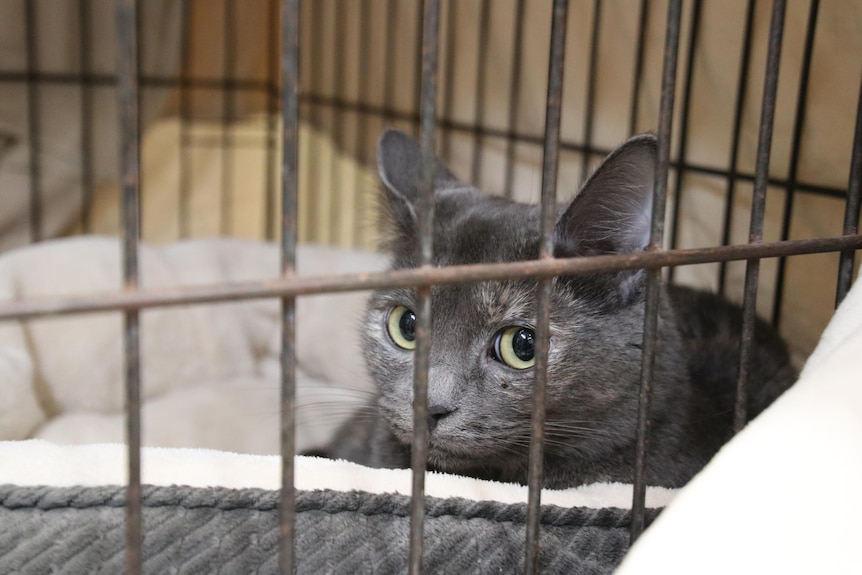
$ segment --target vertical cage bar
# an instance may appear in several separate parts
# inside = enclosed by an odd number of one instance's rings
[[[396,44],[399,4],[398,0],[388,0],[385,15],[385,58],[384,81],[383,106],[386,111],[392,113],[394,104],[396,73],[396,59],[398,52]]]
[[[278,0],[270,0],[268,5],[270,25],[267,30],[268,45],[267,52],[267,104],[268,108],[266,134],[266,146],[267,150],[264,168],[265,172],[265,195],[263,220],[264,224],[264,236],[266,240],[275,240],[276,233],[275,226],[276,200],[277,195],[275,169],[277,160],[278,144],[279,87],[278,80],[279,72],[278,68],[279,40],[280,23],[279,18],[280,4]]]
[[[789,239],[796,189],[798,182],[798,168],[807,104],[808,90],[819,6],[819,0],[811,0],[799,86],[793,131],[791,157],[789,167],[788,183],[786,188],[783,209],[781,232],[781,241]],[[783,257],[778,260],[776,287],[772,310],[771,321],[773,326],[779,328],[783,300],[787,258]]]
[[[192,113],[191,78],[193,14],[192,0],[183,0],[181,32],[182,36],[180,72],[181,76],[179,109],[180,123],[180,142],[178,208],[178,229],[180,238],[188,238],[190,231],[190,202],[192,179],[190,165],[192,160],[191,155],[191,117]]]
[[[341,243],[339,236],[341,229],[345,224],[341,208],[343,201],[342,171],[338,159],[338,154],[332,152],[329,156],[329,169],[331,180],[331,195],[326,207],[329,223],[329,243],[337,245]],[[335,98],[346,98],[345,89],[345,46],[346,42],[345,17],[338,14],[338,4],[337,0],[334,3],[333,26],[334,30],[333,63],[331,79]],[[335,149],[340,150],[344,146],[345,134],[345,111],[341,105],[335,105],[332,110],[333,118],[333,135],[336,145]]]
[[[426,22],[423,6],[421,2],[416,11],[415,36],[417,40],[415,44],[417,48],[414,59],[414,66],[415,80],[413,84],[414,90],[413,125],[414,135],[418,135],[421,139],[422,126],[423,122],[422,117],[422,107],[425,95],[422,91],[422,87],[424,79],[424,63],[425,59],[424,50],[424,37]],[[439,4],[439,1],[434,2]],[[418,121],[414,118],[419,118]]]
[[[774,119],[785,10],[785,0],[774,0],[770,27],[769,40],[757,153],[749,235],[749,243],[758,243],[762,241],[766,194]],[[747,260],[744,290],[742,331],[733,424],[734,432],[740,431],[745,425],[747,418],[747,387],[754,333],[760,259]]]
[[[353,187],[356,201],[354,212],[359,216],[354,223],[353,246],[362,246],[365,222],[362,218],[366,212],[366,196],[359,169],[353,171]],[[356,110],[357,124],[354,143],[354,153],[361,165],[368,165],[368,113],[362,110]],[[363,98],[368,103],[370,87],[370,52],[368,48],[360,48],[357,52],[359,77],[358,94],[358,101],[361,106]],[[366,0],[361,0],[359,10],[359,21],[360,39],[371,38],[371,8]]]
[[[487,62],[490,24],[490,5],[489,0],[481,0],[479,23],[479,39],[474,107],[474,115],[475,125],[481,129],[474,132],[471,168],[471,181],[475,186],[480,186],[483,153],[482,146],[484,141],[480,130],[485,128],[485,117],[484,110],[485,102]]]
[[[220,233],[226,235],[230,233],[231,227],[230,216],[232,212],[232,206],[233,152],[233,134],[234,98],[232,80],[235,67],[234,63],[236,46],[235,37],[235,27],[236,13],[235,0],[224,0],[223,8],[224,20],[223,25],[222,92],[221,143],[221,169]]]
[[[79,24],[79,49],[81,84],[81,191],[82,195],[81,212],[81,228],[84,233],[90,233],[92,204],[94,183],[93,168],[93,143],[92,135],[93,113],[93,96],[90,82],[91,62],[90,19],[92,14],[90,0],[79,0],[78,4]]]
[[[860,213],[860,188],[862,188],[862,82],[860,82],[860,90],[857,108],[856,121],[848,187],[843,228],[843,235],[852,235],[858,233],[858,228]],[[853,267],[855,254],[855,250],[843,250],[840,254],[838,279],[836,294],[836,307],[841,303],[849,290],[852,280]]]
[[[525,0],[517,0],[515,12],[515,19],[514,41],[510,73],[508,113],[508,128],[510,133],[506,143],[506,160],[504,180],[504,194],[506,198],[512,199],[514,194],[514,180],[515,148],[516,140],[514,136],[517,130],[517,121],[520,104],[522,48],[525,22]]]
[[[741,60],[737,85],[733,126],[732,145],[730,153],[724,209],[722,220],[722,246],[730,243],[731,229],[736,192],[736,183],[738,160],[745,103],[745,96],[747,91],[752,49],[756,0],[748,0],[744,33],[743,34],[744,42],[741,54]],[[718,283],[717,290],[718,294],[723,295],[726,290],[728,262],[719,263]]]
[[[30,203],[29,220],[31,241],[36,242],[42,240],[42,200],[41,171],[41,128],[40,105],[41,99],[38,75],[39,60],[38,45],[38,35],[36,19],[36,3],[28,0],[24,3],[25,13],[25,23],[27,82],[28,114],[27,118],[29,138],[29,163]]]
[[[598,59],[600,44],[601,8],[602,4],[601,0],[593,0],[593,13],[587,87],[584,122],[583,149],[581,160],[581,181],[585,180],[587,176],[591,157],[593,136],[593,120],[595,111],[596,78],[598,71]]]
[[[650,242],[647,250],[654,252],[662,249],[664,236],[668,172],[671,142],[681,17],[681,0],[672,0],[668,6],[667,26],[665,41],[658,132],[658,149],[653,196]],[[652,391],[655,354],[657,347],[657,319],[660,303],[660,269],[648,269],[647,275],[644,316],[644,327],[638,413],[632,509],[631,540],[632,544],[644,530],[646,482],[645,473],[649,419],[649,407]]]
[[[409,574],[418,575],[423,572],[424,525],[425,507],[424,497],[426,464],[428,445],[428,423],[427,394],[431,339],[431,287],[422,287],[416,289],[417,301],[416,346],[414,354],[414,395],[413,404],[414,432],[411,456],[412,484],[410,511],[409,562]],[[417,200],[420,242],[419,250],[421,266],[430,268],[433,254],[434,184],[436,161],[434,155],[439,44],[439,0],[425,0],[423,13],[422,54],[422,69],[420,119],[421,124],[420,139],[422,162],[420,169],[420,192]]]
[[[454,121],[453,115],[455,82],[455,60],[457,29],[456,23],[458,0],[448,0],[446,7],[446,58],[444,66],[445,78],[443,93],[443,105],[442,116],[448,122]],[[452,130],[447,128],[441,143],[441,154],[444,159],[450,159],[452,139]]]
[[[281,271],[283,278],[294,275],[296,262],[298,169],[299,15],[299,0],[283,0],[281,15],[281,76],[282,94],[281,99],[283,148],[282,183],[281,244]],[[280,495],[279,534],[279,568],[281,573],[292,574],[295,569],[295,503],[294,480],[295,430],[295,297],[285,297],[281,303],[282,342],[281,349],[281,444],[282,477]]]
[[[543,463],[546,390],[548,359],[550,302],[552,278],[542,278],[537,283],[534,383],[531,414],[531,435],[529,453],[528,490],[525,561],[525,574],[535,574],[539,572],[540,517],[541,491],[543,483]],[[568,0],[554,0],[553,8],[548,73],[544,146],[543,154],[541,202],[541,239],[539,259],[553,258],[553,230],[556,220],[556,189],[558,177],[564,62],[568,13]]]
[[[119,113],[122,203],[121,221],[123,225],[122,259],[124,290],[136,290],[138,285],[139,198],[140,172],[138,85],[137,4],[136,0],[119,0],[116,13],[118,38],[117,91]],[[141,480],[140,358],[138,309],[124,312],[124,334],[128,459],[128,479],[126,500],[126,573],[141,573],[142,551]]]
[[[641,0],[639,11],[639,24],[635,58],[635,66],[632,91],[631,105],[629,121],[629,134],[634,135],[638,129],[638,108],[643,74],[645,55],[645,49],[647,33],[649,12],[649,0]]]
[[[683,201],[683,184],[685,177],[685,167],[688,143],[689,123],[689,115],[693,86],[696,52],[701,20],[702,6],[702,0],[695,0],[692,11],[687,50],[687,58],[685,78],[677,155],[677,162],[680,167],[676,176],[674,195],[674,206],[672,219],[670,244],[673,249],[678,247],[679,230]],[[669,267],[668,279],[672,282],[675,275],[676,267]]]
[[[324,85],[324,67],[323,63],[329,52],[323,31],[323,27],[325,23],[325,3],[321,0],[315,0],[304,5],[310,5],[311,13],[311,29],[307,31],[306,37],[311,38],[312,50],[311,61],[320,63],[311,67],[309,81],[311,85],[309,91],[316,95],[323,95]],[[317,220],[317,214],[322,214],[325,207],[320,193],[310,193],[307,197],[307,202],[303,207],[304,213],[309,214],[309,235],[311,240],[322,243],[326,241]],[[323,162],[322,154],[311,153],[308,158],[308,186],[310,190],[318,191],[322,186],[322,175],[325,169]],[[323,126],[323,114],[322,104],[312,102],[310,112],[311,125],[318,130]]]

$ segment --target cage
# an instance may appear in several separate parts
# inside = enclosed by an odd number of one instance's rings
[[[431,284],[499,279],[515,273],[542,279],[592,269],[584,258],[462,270],[430,269],[386,273],[373,255],[379,230],[374,146],[382,130],[393,126],[421,138],[423,153],[434,152],[463,180],[495,195],[530,203],[566,201],[615,146],[637,132],[655,131],[660,142],[656,205],[652,248],[631,260],[600,263],[652,269],[650,282],[669,281],[709,289],[743,305],[748,330],[756,312],[781,331],[799,368],[807,359],[858,271],[862,76],[862,7],[858,3],[653,1],[405,1],[147,0],[5,0],[0,7],[4,46],[0,53],[0,248],[10,289],[0,307],[6,349],[29,354],[32,409],[8,401],[4,440],[42,437],[57,441],[128,441],[128,489],[102,493],[67,491],[58,496],[4,491],[6,509],[54,510],[79,497],[127,514],[87,517],[85,540],[125,523],[127,535],[101,547],[83,543],[71,570],[123,564],[114,547],[125,545],[127,570],[215,569],[217,563],[179,561],[184,549],[171,548],[146,513],[157,507],[248,512],[242,525],[265,524],[258,534],[216,514],[194,519],[240,538],[209,554],[205,539],[185,549],[238,570],[284,570],[360,570],[376,560],[384,571],[423,569],[423,522],[426,570],[465,569],[446,552],[463,533],[445,522],[450,515],[477,522],[508,513],[515,526],[503,534],[507,551],[474,569],[610,572],[657,511],[647,504],[642,465],[635,473],[631,511],[540,508],[538,478],[523,506],[447,511],[448,499],[424,498],[424,474],[412,475],[412,499],[375,494],[356,503],[364,520],[386,506],[403,521],[389,532],[399,553],[347,546],[346,559],[309,558],[331,525],[314,530],[300,514],[351,507],[339,498],[312,502],[302,490],[294,494],[294,450],[319,447],[311,419],[338,420],[343,413],[304,416],[294,377],[309,356],[324,367],[332,359],[303,340],[303,328],[323,346],[333,338],[320,323],[329,302],[297,308],[314,295],[404,285],[429,296]],[[268,490],[218,496],[192,489],[178,494],[141,485],[142,431],[144,444],[202,446],[282,455],[283,479]],[[253,438],[229,426],[205,439],[196,434],[260,389],[232,388],[220,401],[142,413],[178,380],[234,377],[239,367],[250,369],[269,391],[253,404],[266,412]],[[45,362],[54,348],[107,372],[99,376],[106,395],[81,399],[70,361]],[[2,564],[51,566],[69,554],[24,546],[13,536]],[[297,245],[331,245],[306,254],[312,276],[295,276]],[[205,254],[170,247],[213,236],[227,237]],[[180,439],[155,435],[166,418],[190,420]],[[71,237],[95,234],[121,238],[91,252]],[[648,398],[639,407],[639,450],[646,449]],[[417,382],[427,381],[427,348],[420,337]],[[60,537],[40,512],[29,530]],[[181,347],[204,330],[212,337],[203,349]],[[219,272],[181,275],[204,258]],[[193,408],[212,413],[201,421],[187,413]],[[311,379],[331,376],[321,367],[310,370]],[[649,398],[650,375],[643,376],[643,397]],[[42,267],[56,272],[31,281]],[[266,255],[248,250],[264,241]],[[79,252],[48,251],[73,244]],[[198,310],[169,319],[172,310]],[[545,389],[542,368],[535,387]]]

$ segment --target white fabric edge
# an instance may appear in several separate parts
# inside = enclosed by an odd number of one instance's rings
[[[857,485],[862,472],[862,371],[859,360],[862,351],[862,284],[858,279],[826,329],[817,349],[806,365],[798,382],[734,438],[678,495],[655,523],[639,538],[614,575],[643,575],[657,573],[680,575],[695,573],[702,575],[779,573],[789,575],[860,573],[858,517],[862,514],[862,493]]]
[[[45,485],[58,487],[79,486],[126,485],[126,446],[118,444],[60,445],[41,440],[0,442],[0,483],[27,486]],[[202,449],[144,447],[142,451],[142,483],[161,486],[182,485],[197,487],[258,488],[276,491],[280,486],[281,457],[241,454]],[[374,469],[344,461],[335,461],[313,457],[297,456],[296,461],[295,484],[299,490],[358,490],[376,494],[389,493],[411,494],[411,470]],[[426,475],[426,495],[440,498],[457,497],[478,501],[496,501],[504,503],[526,503],[527,487],[430,472]],[[541,503],[569,507],[610,508],[631,508],[632,485],[600,483],[563,490],[543,490]],[[677,490],[649,486],[646,496],[646,507],[665,507],[671,500]]]

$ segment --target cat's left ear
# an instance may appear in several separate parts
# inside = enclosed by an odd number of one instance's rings
[[[421,179],[420,174],[422,159],[420,144],[402,132],[390,129],[383,133],[378,142],[377,151],[378,172],[383,183],[389,200],[399,217],[408,217],[415,219],[415,203],[421,191]],[[435,192],[443,189],[464,186],[449,170],[441,160],[435,158],[435,171],[434,182]]]
[[[638,252],[645,248],[649,241],[657,147],[656,138],[650,133],[631,138],[612,152],[588,179],[557,221],[554,232],[554,256],[567,257]]]

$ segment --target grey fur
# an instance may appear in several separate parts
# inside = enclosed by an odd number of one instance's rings
[[[637,271],[556,278],[552,290],[544,484],[557,489],[595,481],[632,481],[643,324],[644,273]],[[503,481],[526,483],[533,369],[515,370],[493,358],[494,336],[509,325],[533,326],[535,281],[515,279],[474,285],[437,286],[432,289],[432,338],[428,409],[432,413],[428,468]],[[685,484],[730,437],[740,328],[740,309],[710,294],[676,286],[663,286],[658,322],[659,344],[656,359],[646,476],[650,484],[674,487]],[[556,257],[636,252],[648,242],[656,143],[650,134],[628,140],[605,160],[570,203],[560,206],[553,239]],[[379,392],[373,417],[364,412],[340,430],[329,454],[377,467],[408,467],[412,428],[412,352],[399,348],[387,334],[387,316],[395,306],[415,307],[412,289],[375,291],[368,303],[363,353]],[[434,266],[536,259],[539,241],[539,208],[489,196],[458,180],[439,162],[435,190]],[[384,187],[384,207],[391,224],[387,245],[394,269],[416,266],[417,240],[414,204],[418,188],[419,146],[403,133],[388,130],[378,145],[379,168]],[[784,343],[767,325],[758,322],[750,380],[749,416],[755,416],[796,380]]]

